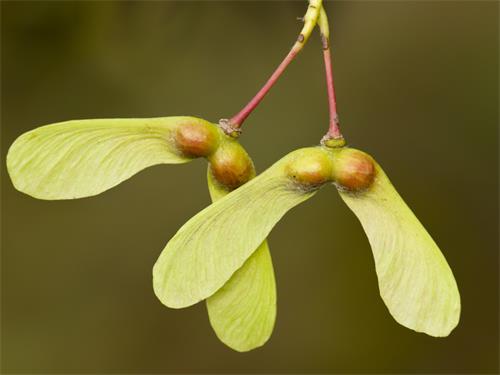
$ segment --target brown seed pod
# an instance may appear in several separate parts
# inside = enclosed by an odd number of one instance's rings
[[[301,152],[291,163],[287,165],[285,170],[288,176],[291,178],[303,188],[312,188],[317,187],[327,182],[332,180],[332,161],[330,156],[325,151],[320,148],[308,148],[306,149],[300,150]]]
[[[219,142],[219,138],[216,127],[214,125],[202,123],[186,123],[179,126],[179,127],[175,133],[175,143],[179,150],[185,155],[192,157],[206,157],[213,153],[217,147]]]
[[[367,154],[358,150],[349,148],[345,148],[338,151],[335,155],[333,176],[336,184],[341,188],[347,191],[352,191],[354,192],[364,190],[370,187],[374,180],[376,172],[373,159]]]
[[[225,139],[219,146],[215,152],[209,156],[210,170],[216,181],[228,190],[234,190],[248,181],[255,176],[255,169],[253,163],[244,149],[235,141],[231,139]]]

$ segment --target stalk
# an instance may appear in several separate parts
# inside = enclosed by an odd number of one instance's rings
[[[334,82],[329,37],[330,39],[330,33],[329,24],[326,12],[323,7],[321,7],[319,17],[317,22],[320,32],[323,50],[323,55],[328,98],[329,116],[329,126],[328,131],[322,139],[322,144],[333,147],[343,146],[345,142],[339,127],[339,116],[338,116]]]
[[[240,134],[242,125],[248,116],[252,113],[284,72],[289,65],[303,48],[310,36],[318,20],[320,12],[322,8],[322,0],[309,0],[309,6],[303,18],[304,25],[296,41],[291,49],[284,59],[270,77],[264,85],[248,103],[239,112],[229,119],[221,119],[219,123],[222,129],[228,134],[236,137]]]

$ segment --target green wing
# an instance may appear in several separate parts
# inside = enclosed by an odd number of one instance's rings
[[[216,334],[220,340],[233,349],[241,352],[251,350],[263,345],[268,340],[272,333],[276,316],[276,290],[273,266],[270,252],[265,239],[254,253],[248,258],[240,269],[235,272],[222,288],[206,300],[210,322]],[[226,195],[228,191],[218,186],[209,170],[208,177],[208,183],[211,197],[214,202]]]
[[[191,159],[181,156],[174,146],[172,131],[181,124],[193,122],[207,124],[204,120],[183,116],[145,119],[119,119],[75,120],[39,127],[20,136],[10,148],[7,157],[7,167],[14,186],[21,191],[38,199],[69,199],[93,196],[111,188],[147,167],[164,163],[183,163]]]
[[[447,336],[458,323],[460,312],[460,298],[457,286],[451,270],[436,244],[394,188],[380,166],[376,165],[376,176],[372,187],[367,191],[356,194],[339,191],[342,198],[359,219],[367,235],[373,251],[381,296],[393,317],[405,327],[434,336]]]
[[[306,192],[294,187],[287,176],[285,168],[289,161],[294,159],[301,149],[286,156],[260,175],[203,210],[192,218],[180,229],[163,250],[153,269],[153,284],[156,295],[164,305],[175,308],[187,307],[209,297],[222,287],[260,245],[274,226],[287,211],[312,196],[314,191]]]

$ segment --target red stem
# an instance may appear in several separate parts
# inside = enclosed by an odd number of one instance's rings
[[[329,114],[329,129],[327,135],[330,138],[341,138],[342,136],[339,127],[339,121],[336,102],[334,83],[333,77],[331,57],[328,38],[322,35],[324,63],[325,67],[327,90],[328,94]]]
[[[234,128],[239,129],[243,123],[250,114],[258,105],[276,82],[288,66],[293,60],[300,50],[295,44],[294,46],[290,51],[265,84],[250,101],[242,110],[232,117],[229,121],[230,126]]]

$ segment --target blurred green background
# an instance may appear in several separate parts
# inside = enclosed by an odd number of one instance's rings
[[[151,268],[164,245],[185,221],[209,203],[203,159],[184,166],[154,166],[100,196],[74,201],[38,201],[14,190],[5,171],[5,153],[16,137],[34,127],[67,119],[180,115],[196,115],[213,121],[233,115],[255,93],[284,56],[298,34],[306,2],[78,2],[1,2],[2,258],[2,368],[4,372],[54,373],[283,372],[472,373],[498,371],[498,2],[337,1],[325,3],[333,25],[334,69],[342,128],[349,144],[373,154],[442,249],[459,283],[463,307],[460,324],[448,338],[436,339],[405,329],[392,319],[379,296],[369,244],[358,222],[331,187],[324,188],[315,198],[291,211],[272,232],[270,239],[278,286],[278,315],[274,335],[264,347],[243,355],[221,345],[210,328],[204,303],[182,310],[167,310],[152,294]],[[247,122],[241,140],[261,171],[295,148],[317,144],[327,127],[327,106],[320,45],[316,32],[301,55]]]

